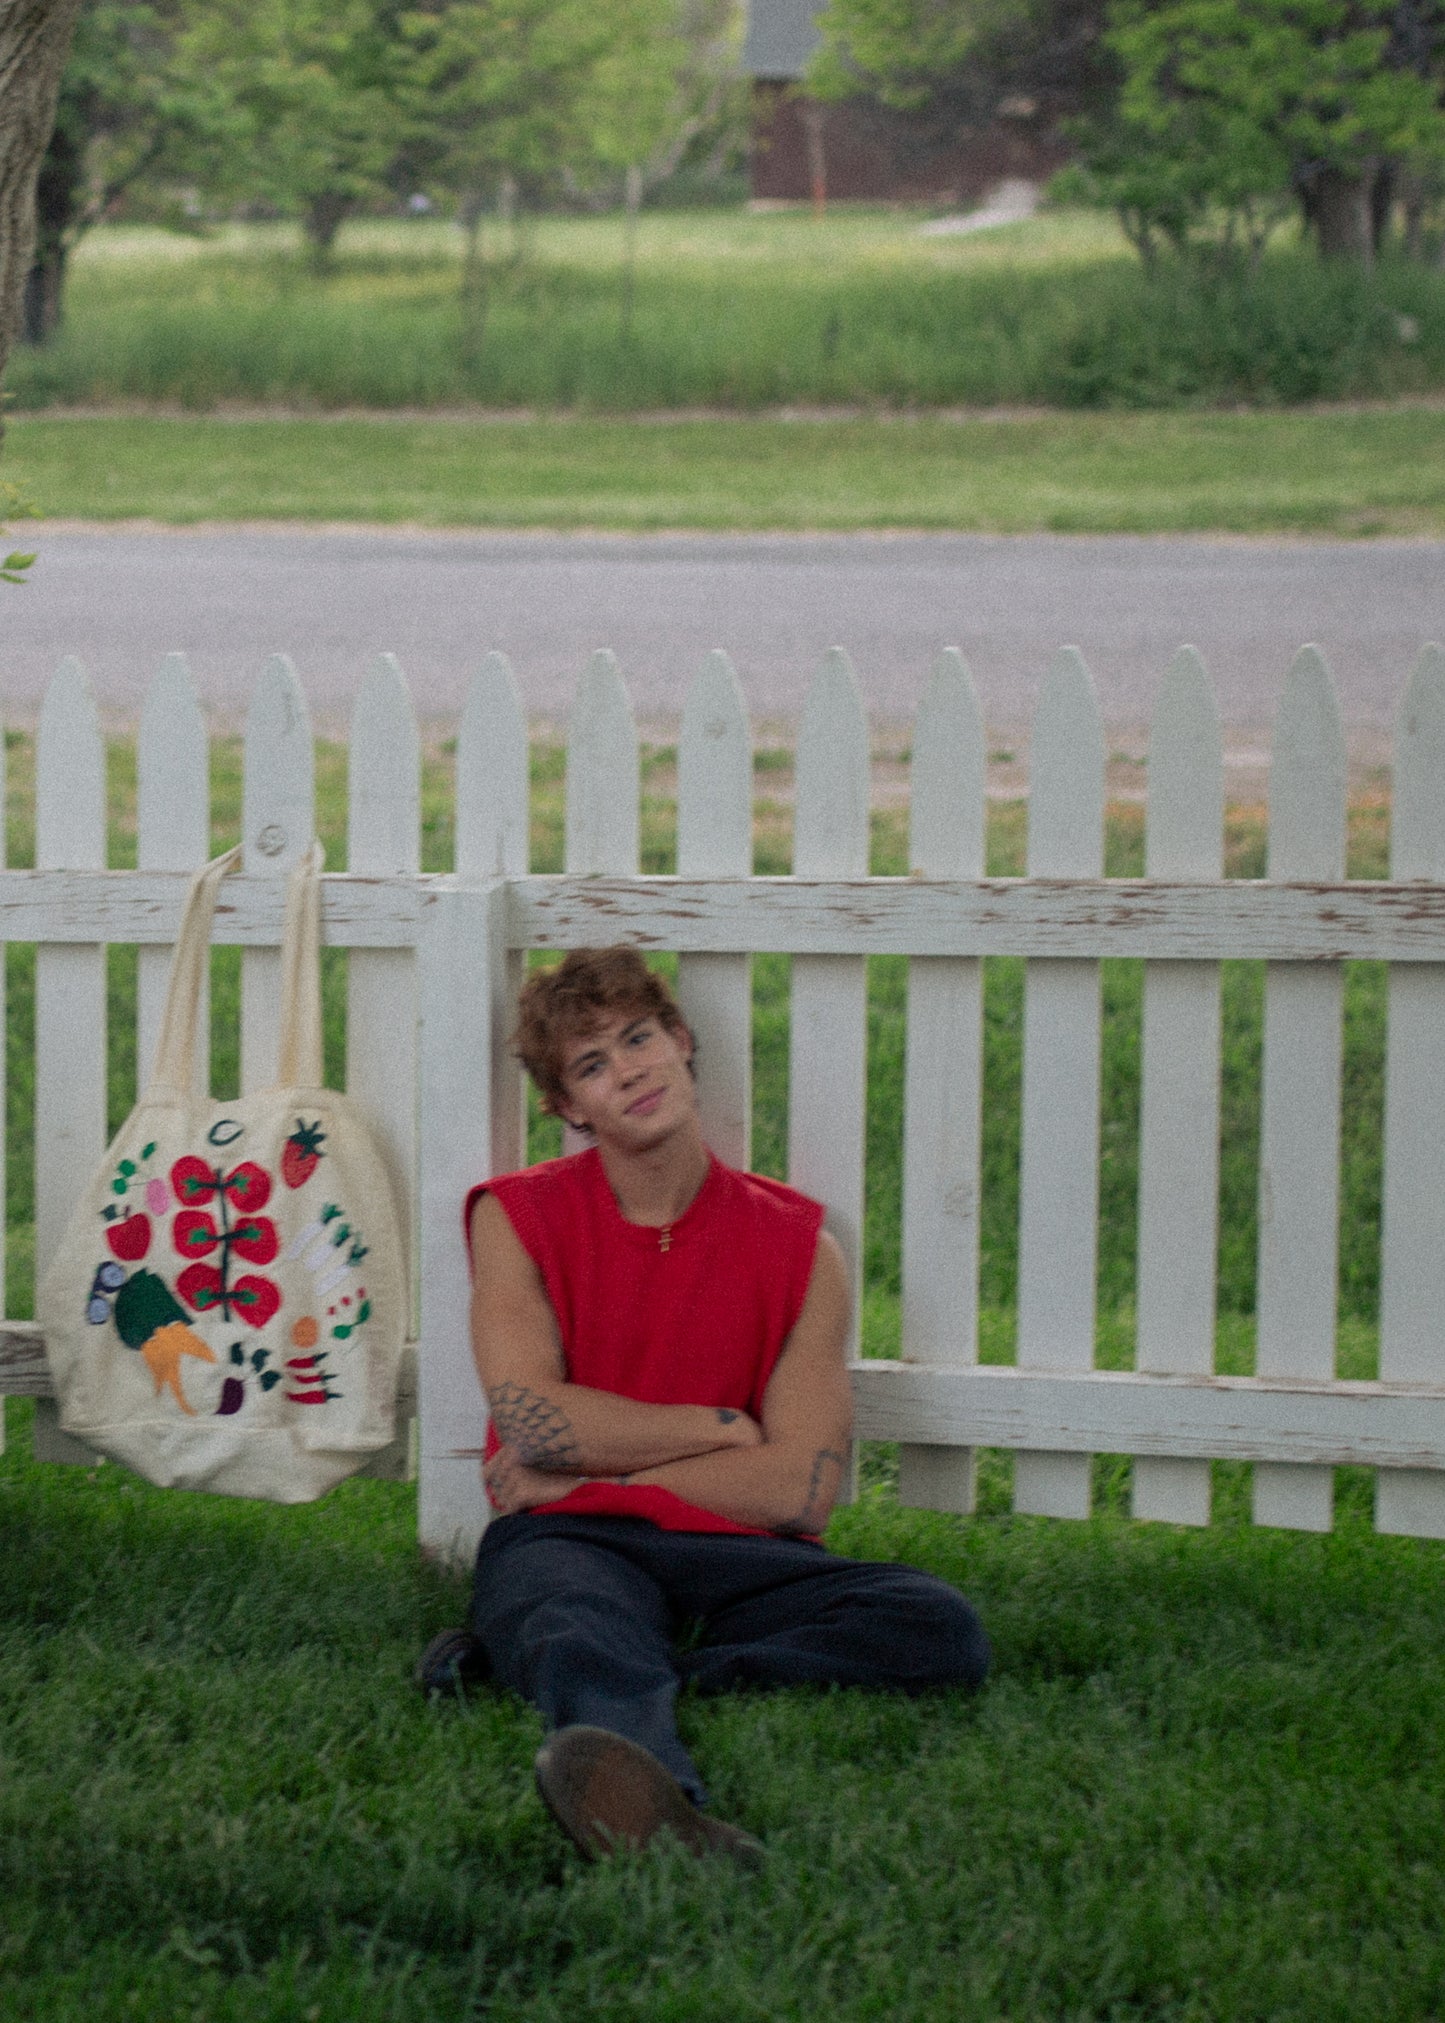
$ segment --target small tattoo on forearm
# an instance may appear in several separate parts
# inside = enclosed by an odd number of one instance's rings
[[[790,1532],[815,1533],[825,1521],[832,1502],[832,1494],[824,1495],[824,1482],[830,1470],[837,1470],[832,1486],[834,1490],[847,1464],[846,1454],[836,1450],[820,1449],[815,1454],[802,1510],[787,1528]]]
[[[492,1419],[502,1440],[515,1449],[526,1465],[549,1471],[565,1470],[578,1452],[568,1416],[560,1407],[524,1385],[508,1382],[496,1386],[488,1395]]]
[[[727,1408],[716,1408],[716,1415],[720,1423],[727,1425],[734,1423],[741,1415],[735,1410]]]

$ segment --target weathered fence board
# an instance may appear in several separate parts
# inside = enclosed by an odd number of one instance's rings
[[[1256,1360],[1260,1376],[1323,1379],[1333,1375],[1337,1294],[1338,1188],[1343,974],[1337,965],[1307,969],[1271,964],[1266,972],[1261,1137]],[[1346,835],[1344,739],[1332,683],[1319,652],[1305,647],[1290,669],[1277,721],[1270,790],[1269,872],[1276,879],[1344,876]],[[1332,1522],[1333,1481],[1327,1472],[1263,1462],[1254,1471],[1255,1522],[1324,1531]]]
[[[844,1252],[854,1293],[849,1352],[856,1353],[862,1252],[866,1118],[866,966],[862,956],[836,953],[798,956],[792,968],[789,1069],[788,1176],[791,1184],[828,1204],[828,1226]],[[869,743],[856,676],[844,652],[833,648],[820,666],[809,692],[798,743],[795,776],[794,869],[799,876],[866,877],[868,862]]]
[[[242,821],[243,869],[273,881],[279,894],[286,874],[309,845],[314,832],[314,750],[309,712],[294,668],[286,657],[276,654],[265,664],[253,695],[245,730]],[[240,1058],[243,1093],[269,1085],[275,1078],[279,1032],[280,948],[247,949],[242,961]]]
[[[677,860],[679,875],[688,878],[749,878],[752,867],[752,741],[740,684],[728,656],[717,650],[708,656],[687,695],[679,743]],[[751,1148],[751,1097],[752,965],[750,955],[697,952],[679,957],[677,985],[679,1003],[697,1042],[696,1066],[701,1110],[707,1142],[726,1163],[748,1166]]]
[[[106,1142],[106,958],[99,934],[93,942],[36,947],[35,1270],[37,1282],[43,1276],[68,1221],[71,1210]],[[36,862],[42,869],[99,868],[105,864],[105,774],[99,719],[88,680],[77,660],[64,661],[46,695],[38,724],[36,758]],[[88,1463],[90,1451],[60,1432],[52,1405],[38,1404],[34,1445],[38,1459]]]
[[[1137,1368],[1167,1374],[1207,1374],[1213,1370],[1219,1145],[1220,1041],[1220,974],[1217,962],[1149,962],[1144,981],[1137,1286]],[[1207,674],[1198,656],[1186,648],[1169,665],[1156,711],[1150,745],[1146,867],[1149,877],[1220,879],[1223,869],[1223,757],[1220,721]],[[1133,1470],[1132,1505],[1136,1517],[1202,1525],[1210,1518],[1210,1473],[1207,1461],[1141,1456]]]
[[[1445,968],[1442,964],[1394,968],[1390,971],[1382,1229],[1380,1372],[1383,1379],[1445,1385]],[[1391,877],[1445,882],[1445,653],[1436,647],[1423,654],[1404,695],[1397,720],[1391,844]],[[1445,1538],[1445,1477],[1401,1470],[1377,1479],[1376,1522],[1380,1531]]]
[[[907,1361],[928,1365],[967,1365],[977,1358],[983,985],[982,962],[972,957],[916,957],[909,964],[902,1225],[902,1348]],[[937,663],[916,720],[911,771],[910,865],[916,875],[967,880],[981,877],[984,869],[984,750],[982,721],[971,675],[960,655],[950,650]],[[900,1452],[900,1497],[913,1506],[969,1512],[976,1497],[974,1450],[905,1443]]]
[[[1090,1369],[1093,1363],[1098,1190],[1100,998],[1097,960],[1030,960],[1025,980],[1018,1285],[1018,1360],[1020,1369]],[[1066,648],[1056,659],[1043,688],[1034,724],[1029,819],[1029,872],[1036,877],[1098,877],[1103,869],[1104,737],[1091,679],[1078,652]],[[1015,1505],[1021,1512],[1064,1517],[1088,1516],[1092,1465],[1088,1452],[1060,1454],[1022,1450],[1015,1461]]]
[[[188,874],[209,857],[210,794],[207,732],[195,686],[183,655],[167,654],[147,692],[141,716],[137,746],[137,862],[142,869],[165,869]],[[169,944],[143,946],[138,951],[136,1048],[139,1086],[144,1087],[153,1067],[173,951]],[[203,1042],[196,1050],[195,1074],[197,1092],[210,1092],[210,1050]],[[196,1029],[202,1037],[210,1035],[209,976],[203,979]]]

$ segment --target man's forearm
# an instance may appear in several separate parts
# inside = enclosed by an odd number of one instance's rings
[[[489,1410],[500,1439],[529,1467],[569,1475],[615,1475],[756,1445],[760,1437],[756,1423],[741,1412],[707,1406],[645,1404],[602,1390],[565,1383],[536,1387],[504,1380],[488,1389]]]
[[[803,1447],[766,1442],[750,1449],[714,1453],[628,1473],[629,1484],[665,1488],[685,1501],[739,1523],[781,1532],[811,1534],[822,1531],[843,1484],[848,1462],[846,1443],[835,1446]]]

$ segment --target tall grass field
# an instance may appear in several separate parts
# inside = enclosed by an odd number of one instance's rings
[[[230,226],[198,240],[108,227],[83,240],[72,267],[67,322],[54,345],[14,356],[7,381],[18,408],[167,402],[198,411],[237,402],[321,409],[480,406],[617,413],[697,407],[742,411],[788,405],[1160,408],[1390,397],[1445,389],[1445,272],[1387,258],[1370,276],[1283,243],[1251,278],[1165,263],[1149,275],[1105,216],[1062,210],[972,236],[924,236],[918,211],[846,211],[819,221],[806,214],[654,213],[641,220],[634,286],[628,287],[621,220],[541,218],[517,235],[492,231],[484,315],[460,302],[460,242],[441,222],[366,221],[346,227],[332,272],[314,277],[289,226]]]
[[[836,1549],[919,1564],[965,1588],[995,1641],[994,1678],[977,1698],[796,1691],[683,1703],[682,1722],[724,1812],[768,1841],[769,1869],[754,1879],[661,1850],[588,1869],[565,1847],[530,1788],[536,1717],[494,1691],[427,1706],[408,1680],[420,1644],[465,1609],[464,1583],[419,1559],[410,1487],[355,1480],[313,1508],[279,1509],[151,1490],[116,1467],[54,1468],[29,1459],[29,1406],[11,1401],[0,1491],[0,2016],[22,2023],[451,2023],[451,2019],[692,2023],[910,2023],[1417,2018],[1445,2012],[1442,1837],[1445,1547],[1373,1535],[1367,1471],[1338,1470],[1335,1531],[1312,1537],[1251,1527],[1245,1467],[1215,1467],[1215,1524],[1197,1533],[1127,1520],[1128,1463],[1099,1458],[1092,1519],[1073,1525],[1011,1514],[1007,1457],[985,1456],[979,1514],[969,1521],[899,1509],[888,1450],[867,1451],[863,1494],[829,1528]],[[1373,1368],[1383,994],[1379,972],[1361,965],[1348,981],[1341,1369],[1357,1376]],[[1138,972],[1106,965],[1101,1361],[1131,1361],[1132,1226],[1137,1129]],[[1248,1368],[1260,1009],[1258,976],[1239,964],[1227,976],[1220,1358]],[[1011,1358],[1021,977],[1002,961],[988,975],[983,1352]],[[906,981],[898,962],[871,970],[866,1345],[886,1354],[897,1342],[897,1126]],[[8,972],[11,1312],[28,1300],[31,964],[12,950]],[[778,1171],[786,1117],[786,964],[757,963],[757,1164]],[[755,852],[760,870],[788,868],[788,753],[759,754]],[[674,862],[673,752],[654,747],[644,762],[644,860],[652,871]],[[111,1113],[118,1120],[134,1095],[132,957],[112,954]],[[560,864],[562,753],[533,753],[533,865]],[[450,864],[450,752],[426,756],[424,862]],[[33,861],[33,751],[9,737],[11,862]],[[134,861],[134,748],[111,744],[111,863]],[[332,864],[344,864],[344,751],[318,749],[320,822]],[[235,1086],[235,964],[217,954],[213,1061],[219,1087]],[[1383,872],[1386,809],[1366,800],[1351,809],[1351,875]],[[239,826],[240,750],[222,743],[212,758],[216,847]],[[990,812],[990,869],[1022,868],[1024,807],[1004,801]],[[1265,830],[1258,810],[1230,812],[1229,870],[1259,875]],[[1142,868],[1138,809],[1110,810],[1108,870]],[[328,1067],[345,1072],[341,961],[326,975]],[[904,867],[902,816],[875,817],[874,869]]]

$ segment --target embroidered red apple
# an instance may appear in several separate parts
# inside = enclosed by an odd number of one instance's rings
[[[134,1212],[106,1226],[105,1233],[108,1246],[116,1258],[125,1262],[136,1262],[146,1255],[151,1239],[151,1221],[145,1213]]]

